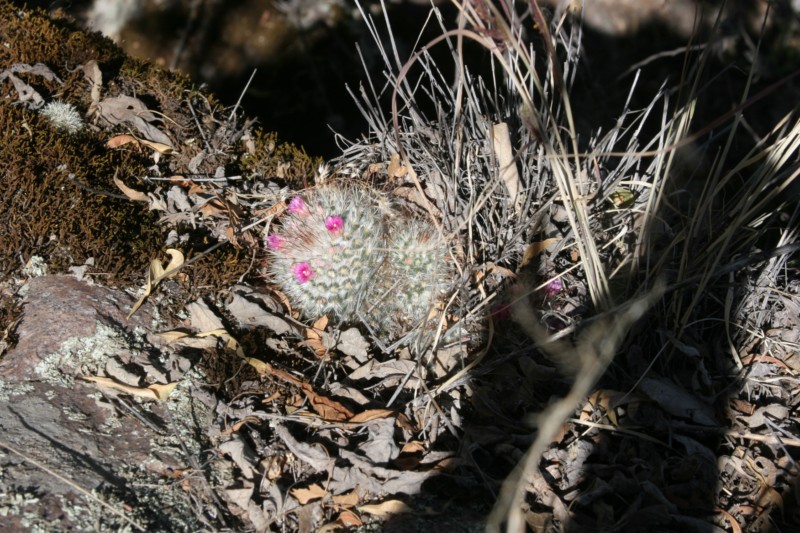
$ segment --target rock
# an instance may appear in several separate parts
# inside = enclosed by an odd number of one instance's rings
[[[17,382],[47,378],[44,374],[56,358],[65,365],[54,370],[68,376],[78,376],[85,365],[95,362],[102,363],[109,350],[121,350],[129,357],[133,357],[135,349],[127,345],[139,341],[141,349],[145,348],[143,342],[158,342],[156,337],[150,335],[146,340],[142,335],[150,326],[152,319],[149,309],[146,305],[127,321],[126,317],[135,300],[124,292],[86,283],[71,276],[54,275],[33,278],[29,281],[21,319],[17,329],[19,341],[0,362],[0,378]],[[70,360],[69,353],[75,356]]]
[[[182,397],[165,402],[139,402],[80,380],[80,375],[104,375],[107,362],[116,361],[135,375],[136,368],[146,381],[144,369],[164,358],[151,328],[152,318],[146,305],[129,320],[125,317],[134,300],[126,292],[93,285],[69,276],[47,276],[30,279],[18,332],[19,342],[0,363],[0,530],[95,530],[99,524],[110,530],[118,530],[134,521],[147,530],[196,530],[200,527],[189,496],[193,483],[186,480],[179,490],[173,482],[174,474],[192,469],[186,450],[197,454],[203,445],[191,437],[200,433],[195,405],[191,417],[179,411],[195,396],[184,391]],[[152,514],[152,505],[159,507],[159,515]]]

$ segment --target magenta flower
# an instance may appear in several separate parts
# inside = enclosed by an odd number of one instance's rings
[[[325,219],[325,226],[329,232],[333,234],[337,234],[341,232],[343,228],[344,223],[343,218],[337,215],[333,215],[335,216],[330,216]]]
[[[279,249],[285,242],[283,237],[277,234],[271,234],[266,237],[266,242],[267,246],[271,249]]]
[[[297,264],[293,267],[293,272],[297,281],[301,284],[306,282],[313,277],[314,273],[310,265],[306,262],[302,262]]]
[[[306,213],[307,209],[304,201],[301,196],[295,196],[290,202],[288,208],[289,213],[298,215]]]
[[[563,288],[563,284],[560,278],[556,278],[548,283],[545,287],[545,291],[547,295],[552,297],[561,292]]]

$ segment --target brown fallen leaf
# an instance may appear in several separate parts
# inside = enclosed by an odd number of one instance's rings
[[[553,244],[555,244],[560,239],[554,238],[550,238],[540,241],[529,244],[525,250],[519,265],[519,269],[527,265],[536,257]]]
[[[111,137],[106,143],[106,147],[113,149],[131,143],[138,143],[136,138],[132,135],[126,134],[119,134]]]
[[[375,516],[384,518],[394,515],[406,513],[414,513],[413,509],[402,501],[398,500],[387,500],[378,504],[371,504],[359,506],[356,508],[360,511]]]
[[[114,136],[107,141],[106,146],[113,149],[127,144],[134,143],[138,146],[144,146],[166,155],[174,153],[175,151],[171,146],[161,143],[138,138],[136,136],[128,134],[122,134]]]
[[[137,98],[125,95],[120,95],[112,97],[106,97],[95,105],[98,115],[112,125],[127,124],[133,127],[147,140],[166,146],[172,147],[172,142],[166,134],[150,123],[158,118],[142,101]]]
[[[96,383],[99,386],[118,390],[145,399],[158,400],[163,401],[168,397],[179,382],[173,382],[166,384],[154,384],[147,387],[134,387],[121,383],[109,378],[94,376],[84,376],[84,380]]]
[[[183,266],[184,260],[184,254],[178,250],[169,248],[165,251],[171,258],[166,268],[164,268],[161,261],[157,259],[153,259],[146,275],[146,284],[145,291],[132,308],[127,317],[129,319],[143,303],[145,299],[149,296],[155,286],[164,279],[175,276],[178,272],[179,267]]]
[[[308,487],[302,488],[297,488],[290,490],[291,495],[302,505],[304,505],[312,501],[324,498],[328,493],[324,488],[317,484],[313,484]]]
[[[358,504],[360,500],[359,496],[356,491],[351,491],[346,493],[332,496],[333,501],[336,506],[341,508],[346,509],[354,507]]]
[[[245,361],[253,367],[259,374],[266,375],[270,375],[300,388],[305,396],[309,406],[323,419],[328,422],[346,422],[354,416],[354,413],[342,404],[326,396],[317,393],[313,388],[311,384],[303,382],[302,380],[283,370],[273,367],[272,365],[253,358],[245,358]]]
[[[389,409],[370,409],[354,415],[348,422],[353,423],[364,423],[373,420],[396,416],[400,413]]]
[[[351,511],[345,510],[340,513],[338,517],[337,522],[341,524],[344,528],[360,527],[363,523],[357,515]]]
[[[135,190],[128,187],[118,178],[114,175],[113,180],[114,182],[121,191],[130,199],[134,201],[150,202],[150,197],[146,194]]]
[[[326,327],[327,327],[329,320],[327,316],[323,315],[313,324],[311,328],[306,328],[304,344],[313,350],[316,356],[319,358],[325,357],[329,350],[325,344],[322,336]]]

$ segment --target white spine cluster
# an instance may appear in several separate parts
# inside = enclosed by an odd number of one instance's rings
[[[49,103],[40,110],[40,114],[46,118],[51,123],[54,128],[73,134],[83,129],[84,125],[83,119],[77,109],[71,104],[55,100]]]

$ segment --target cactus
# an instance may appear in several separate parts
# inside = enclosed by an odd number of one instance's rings
[[[377,192],[365,186],[334,184],[310,190],[292,199],[278,229],[266,237],[265,241],[270,253],[269,272],[271,278],[286,294],[293,306],[312,319],[325,314],[341,322],[363,320],[381,340],[390,340],[426,322],[433,305],[449,286],[452,277],[446,261],[447,249],[441,245],[435,228],[423,220],[402,215],[390,208]]]
[[[363,315],[370,327],[387,338],[392,338],[421,325],[425,324],[435,304],[452,283],[452,272],[446,259],[447,249],[438,237],[436,229],[425,221],[414,218],[400,218],[388,227],[386,259],[365,299],[366,309]]]
[[[267,236],[266,243],[271,253],[269,269],[272,280],[286,293],[292,304],[306,316],[315,317],[328,314],[339,320],[349,320],[356,313],[360,297],[383,262],[385,251],[384,210],[380,197],[365,187],[350,185],[331,185],[309,190],[302,196],[296,196],[291,200],[279,230]]]

